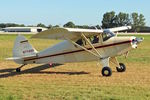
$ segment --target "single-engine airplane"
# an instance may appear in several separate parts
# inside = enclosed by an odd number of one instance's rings
[[[137,48],[137,44],[138,44],[143,41],[143,38],[138,38],[133,36],[123,37],[117,37],[117,36],[114,32],[122,31],[131,29],[131,26],[121,26],[123,27],[119,27],[107,29],[99,29],[101,30],[95,29],[88,29],[68,28],[53,28],[36,34],[32,36],[32,38],[47,39],[55,39],[64,40],[64,41],[46,49],[42,51],[38,52],[36,51],[24,36],[20,35],[18,35],[15,41],[13,49],[13,56],[12,58],[8,58],[8,60],[14,60],[17,64],[22,64],[18,69],[17,67],[16,72],[20,72],[22,67],[28,64],[42,64],[55,63],[59,63],[63,64],[65,63],[82,62],[93,61],[97,61],[102,63],[103,67],[101,72],[103,76],[110,76],[112,75],[112,71],[110,67],[109,68],[109,63],[111,62],[115,64],[117,72],[123,72],[126,70],[126,66],[122,63],[118,62],[116,57],[124,54],[128,54],[129,50],[136,48]]]

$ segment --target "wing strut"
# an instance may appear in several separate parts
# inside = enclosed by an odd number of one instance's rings
[[[87,42],[93,49],[99,56],[101,59],[102,57],[100,54],[93,45],[92,43],[91,45],[91,43],[86,37],[83,33],[81,35]]]
[[[116,57],[111,57],[110,60],[110,62],[116,65],[116,66],[120,66],[118,61]]]

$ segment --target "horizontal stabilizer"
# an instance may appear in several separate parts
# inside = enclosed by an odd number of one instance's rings
[[[16,60],[21,60],[23,58],[19,57],[13,57],[11,58],[6,58],[6,60],[11,60],[9,61]]]
[[[27,58],[37,57],[35,56],[37,55],[31,55],[29,56],[17,57],[6,58],[6,60],[23,60]]]

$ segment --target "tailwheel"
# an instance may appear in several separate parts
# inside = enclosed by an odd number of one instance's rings
[[[111,68],[106,66],[107,67],[103,67],[102,71],[102,75],[108,77],[106,76],[111,76],[112,75],[112,71]]]
[[[115,68],[117,69],[116,70],[119,72],[125,72],[126,71],[126,67],[123,63],[119,63],[120,66]]]
[[[20,72],[22,70],[20,68],[16,68],[16,72]]]
[[[28,64],[24,64],[20,66],[21,67],[16,68],[16,72],[21,72],[21,68],[25,66],[26,65]]]

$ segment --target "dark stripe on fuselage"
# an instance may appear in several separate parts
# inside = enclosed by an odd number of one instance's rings
[[[33,58],[26,59],[23,61],[27,61],[39,59],[51,57],[62,55],[74,53],[84,51],[86,51],[82,49],[80,50],[79,50],[67,52],[55,54],[44,56]],[[99,46],[95,47],[96,49],[101,48],[113,46],[127,43],[130,43],[132,41],[123,41],[125,42],[120,42],[111,44],[103,45],[104,46]],[[93,48],[88,48],[86,49],[91,50]]]

